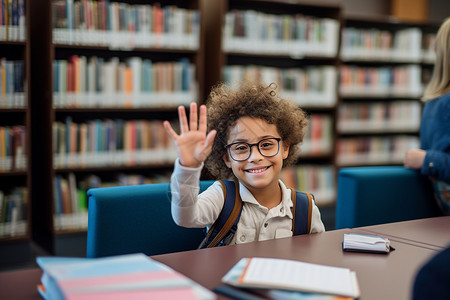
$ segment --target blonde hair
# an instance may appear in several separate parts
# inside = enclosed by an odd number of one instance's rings
[[[439,29],[436,36],[436,41],[435,48],[436,58],[433,73],[429,83],[426,88],[423,96],[421,101],[428,101],[437,98],[450,92],[450,18],[447,18],[442,24]]]

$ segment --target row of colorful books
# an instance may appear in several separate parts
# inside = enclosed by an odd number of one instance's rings
[[[176,157],[176,151],[160,120],[130,120],[126,121],[121,119],[111,120],[102,120],[98,119],[83,123],[74,123],[71,117],[67,117],[65,122],[55,122],[53,126],[53,142],[54,168],[81,167],[115,165],[133,165],[149,163],[172,163]],[[307,156],[324,155],[331,153],[333,140],[332,135],[332,121],[331,116],[316,114],[310,117],[310,123],[306,131],[304,140],[301,146],[302,154]],[[173,121],[175,127],[177,122]]]
[[[342,38],[342,43],[340,55],[345,60],[371,60],[410,62],[421,62],[425,60],[429,60],[429,52],[434,53],[433,49],[434,39],[428,34],[426,40],[422,35],[422,31],[418,28],[410,28],[392,32],[374,28],[366,29],[350,28],[343,29]]]
[[[11,191],[7,192],[3,190],[0,190],[0,238],[4,238],[13,237],[23,236],[27,234],[27,219],[28,193],[26,187],[14,187]]]
[[[171,62],[156,62],[138,57],[131,57],[121,62],[117,56],[106,61],[100,57],[88,57],[75,55],[66,60],[55,60],[53,64],[54,76],[54,108],[107,107],[135,108],[144,107],[174,107],[192,102],[197,101],[198,87],[195,72],[195,66],[186,58]]]
[[[241,52],[259,54],[264,54],[285,55],[294,57],[315,56],[334,57],[337,53],[337,48],[339,36],[339,30],[340,26],[338,21],[334,19],[313,17],[298,14],[286,15],[281,15],[269,14],[252,10],[232,10],[226,14],[223,32],[223,50],[226,52]]]
[[[344,103],[339,106],[338,111],[338,131],[342,133],[351,133],[381,131],[407,131],[416,132],[419,130],[421,117],[421,105],[417,100],[403,101],[399,101],[387,103],[383,102],[367,103]]]
[[[19,125],[14,126],[0,126],[0,172],[21,171],[25,170],[27,166],[27,155],[26,150],[27,132],[25,126]]]
[[[378,97],[385,96],[391,96],[418,97],[422,94],[423,88],[421,80],[421,69],[419,65],[410,65],[391,67],[366,67],[345,65],[340,68],[340,94],[345,97],[374,96]]]
[[[320,114],[312,114],[309,118],[309,123],[306,130],[303,142],[300,146],[301,152],[300,150],[301,156],[312,156],[329,155],[332,153],[333,145],[333,119],[330,115]]]
[[[102,178],[97,175],[89,174],[78,178],[73,172],[65,176],[59,174],[55,176],[53,181],[54,197],[54,213],[53,217],[55,230],[83,230],[87,229],[88,221],[88,208],[87,191],[92,188],[149,184],[169,181],[170,174],[166,174],[162,173],[156,176],[148,177],[138,174],[127,174],[119,173],[114,175],[109,179]],[[108,174],[110,178],[112,174]]]
[[[429,63],[434,63],[434,62],[436,58],[435,49],[436,37],[436,33],[425,33],[424,35],[423,33],[422,44],[422,48],[423,58],[424,62]]]
[[[53,18],[53,43],[107,46],[113,48],[122,48],[126,49],[155,47],[160,48],[169,48],[194,50],[199,48],[200,26],[200,14],[198,10],[186,9],[172,5],[161,7],[160,3],[148,4],[134,4],[115,2],[86,0],[82,1],[64,0],[52,2]]]
[[[25,41],[26,36],[26,5],[25,0],[0,0],[0,41]]]
[[[87,198],[86,189],[77,186],[75,175],[73,173],[69,173],[66,179],[60,175],[56,175],[53,182],[54,198],[54,230],[69,229],[86,229],[88,217],[87,212]]]
[[[6,60],[6,58],[0,58],[0,108],[23,108],[27,106],[26,99],[26,83],[25,76],[26,78],[25,70],[24,61],[14,61]]]
[[[335,105],[337,100],[336,90],[337,78],[337,71],[335,66],[314,66],[302,68],[280,68],[249,65],[250,66],[234,65],[229,65],[224,67],[223,72],[223,79],[225,83],[233,87],[237,87],[243,80],[258,81],[264,82],[265,84],[276,83],[281,97],[292,100],[296,104],[300,106],[317,107],[331,107]]]
[[[118,166],[157,163],[173,163],[176,157],[176,152],[173,144],[165,130],[161,120],[132,120],[112,119],[102,120],[98,119],[82,123],[76,123],[72,121],[71,117],[67,117],[65,122],[55,122],[53,126],[53,142],[54,168],[102,166]]]
[[[301,165],[282,169],[281,178],[287,187],[294,188],[301,191],[305,191],[313,194],[317,205],[326,205],[334,202],[336,198],[335,170],[333,166],[325,165],[326,166],[314,165]]]
[[[361,161],[367,164],[402,164],[407,149],[416,149],[420,148],[420,142],[418,136],[397,135],[399,136],[379,137],[372,137],[342,138],[337,141],[337,154],[336,161],[338,166],[342,166],[361,165]]]

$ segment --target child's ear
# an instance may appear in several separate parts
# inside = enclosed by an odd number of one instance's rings
[[[285,159],[288,157],[290,146],[290,144],[286,142],[283,142],[281,143],[282,147],[282,158]]]
[[[231,168],[231,162],[229,156],[227,152],[226,151],[222,157],[225,163],[228,168]]]

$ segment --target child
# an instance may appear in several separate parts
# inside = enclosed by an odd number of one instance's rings
[[[290,191],[279,178],[281,169],[295,162],[299,152],[297,144],[302,142],[307,121],[304,111],[293,104],[276,96],[274,84],[267,87],[245,83],[237,90],[232,90],[222,84],[213,89],[208,100],[208,121],[206,105],[200,106],[198,119],[196,103],[191,103],[189,122],[183,106],[178,107],[181,133],[177,134],[172,128],[169,122],[164,122],[165,129],[174,141],[178,154],[171,180],[172,202],[172,216],[178,225],[186,227],[210,227],[217,219],[224,204],[224,195],[221,184],[217,181],[199,196],[199,181],[204,163],[211,174],[219,179],[238,179],[238,187],[243,206],[235,235],[228,239],[228,244],[237,244],[292,236],[292,204]],[[324,232],[324,228],[318,208],[312,200],[310,233]]]

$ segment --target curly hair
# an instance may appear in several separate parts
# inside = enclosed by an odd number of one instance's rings
[[[302,143],[308,121],[305,112],[299,107],[288,101],[277,96],[275,82],[268,86],[258,83],[244,82],[238,90],[233,90],[225,84],[221,84],[213,88],[210,94],[207,102],[208,116],[208,131],[215,129],[217,134],[213,144],[211,153],[205,162],[205,166],[211,174],[218,179],[226,179],[234,177],[231,169],[227,167],[223,160],[223,156],[226,152],[225,146],[228,140],[229,134],[229,129],[234,126],[237,120],[243,117],[259,118],[275,125],[284,142],[290,145],[288,156],[283,162],[283,168],[295,163],[299,155],[299,144]]]

